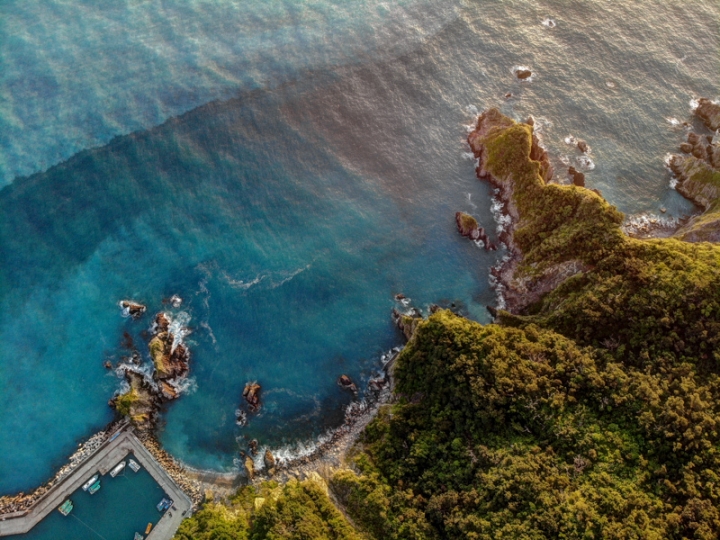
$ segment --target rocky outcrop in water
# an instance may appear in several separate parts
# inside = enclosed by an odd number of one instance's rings
[[[480,227],[476,219],[472,216],[463,212],[456,212],[455,218],[458,231],[462,236],[467,237],[474,241],[483,243],[486,250],[493,250],[497,248],[489,239],[483,227]]]
[[[187,348],[170,329],[172,321],[171,316],[165,313],[158,313],[155,318],[152,330],[153,334],[148,345],[149,352],[154,368],[151,375],[130,363],[122,364],[117,368],[123,370],[129,389],[110,400],[109,404],[123,416],[129,417],[139,432],[152,431],[156,424],[159,409],[163,403],[178,398],[181,386],[189,371],[189,352]]]
[[[250,412],[257,412],[260,407],[260,398],[261,386],[256,382],[248,382],[245,386],[242,394],[249,408]]]
[[[418,324],[422,321],[422,317],[419,315],[407,315],[402,313],[396,309],[392,309],[392,315],[393,321],[398,328],[402,331],[405,338],[409,341],[412,337]]]
[[[120,305],[124,314],[133,318],[134,319],[138,319],[144,314],[146,310],[146,306],[136,302],[129,300],[121,300]]]
[[[342,374],[338,379],[338,385],[342,388],[350,391],[356,394],[358,389],[348,375]]]
[[[712,101],[706,98],[700,98],[698,101],[698,105],[694,112],[705,124],[710,130],[715,131],[720,129],[720,104],[712,102]]]
[[[690,132],[687,136],[687,140],[680,145],[681,154],[672,155],[666,163],[677,179],[676,190],[703,209],[703,213],[692,217],[676,232],[676,236],[686,241],[693,242],[705,241],[720,242],[720,212],[715,205],[720,196],[720,144],[713,142],[713,136]],[[708,127],[716,129],[720,127],[720,106],[705,99],[700,99],[695,114],[705,122]]]

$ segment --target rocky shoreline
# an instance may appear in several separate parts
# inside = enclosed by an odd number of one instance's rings
[[[478,162],[476,172],[478,179],[489,182],[495,189],[495,197],[502,207],[500,211],[505,218],[500,222],[499,242],[508,250],[499,265],[491,268],[491,283],[498,294],[498,308],[507,310],[514,313],[520,311],[537,300],[567,278],[585,269],[584,265],[578,261],[570,261],[546,270],[542,275],[533,279],[517,279],[518,267],[523,257],[522,252],[514,240],[515,230],[520,222],[520,215],[514,197],[513,179],[510,172],[504,179],[493,176],[488,170],[489,153],[484,142],[485,137],[494,130],[513,126],[515,122],[501,114],[497,109],[488,109],[478,117],[475,129],[469,133],[467,141]],[[546,184],[552,181],[554,173],[547,151],[543,148],[533,129],[530,159],[538,164],[538,171],[541,178]],[[535,121],[530,117],[524,124],[532,129]],[[495,315],[495,308],[489,307],[491,314]]]
[[[714,242],[720,241],[720,214],[717,210],[715,203],[720,197],[720,137],[717,133],[713,135],[703,135],[693,132],[688,132],[686,141],[680,144],[681,154],[672,154],[666,160],[666,164],[676,178],[675,187],[680,194],[693,202],[702,209],[702,213],[693,216],[676,231],[677,237],[689,242],[709,241]],[[703,121],[708,129],[712,131],[720,129],[720,105],[701,97],[693,113]]]

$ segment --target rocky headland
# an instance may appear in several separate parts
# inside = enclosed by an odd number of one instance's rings
[[[696,242],[705,241],[716,242],[720,240],[720,214],[718,204],[720,197],[720,137],[689,132],[687,136],[687,140],[680,145],[681,154],[674,154],[667,159],[666,163],[677,179],[676,190],[702,208],[702,213],[693,217],[677,231],[676,236],[688,242]],[[694,111],[696,116],[701,119],[710,130],[720,129],[720,105],[701,97],[698,107]]]

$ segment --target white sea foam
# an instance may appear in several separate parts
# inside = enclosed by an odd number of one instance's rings
[[[577,140],[572,134],[568,135],[564,139],[565,144],[572,146],[576,146],[578,141]]]
[[[170,320],[169,329],[168,327],[169,332],[173,334],[173,343],[170,351],[173,352],[179,344],[183,343],[185,337],[191,333],[190,329],[188,327],[191,317],[189,313],[182,311],[174,315],[169,314],[165,314]]]
[[[170,304],[171,304],[173,308],[179,308],[184,300],[178,295],[172,295],[170,299]]]
[[[552,28],[556,27],[556,21],[551,18],[547,17],[540,23],[544,26],[548,28]]]
[[[534,121],[533,132],[537,135],[541,135],[547,131],[551,130],[554,125],[552,121],[546,117],[540,116],[533,116]],[[544,148],[542,144],[542,139],[539,139],[540,146]]]
[[[249,289],[254,286],[260,284],[268,276],[263,274],[259,274],[253,279],[248,281],[242,280],[236,280],[232,278],[225,272],[223,272],[223,277],[226,281],[232,288],[245,290]]]
[[[466,111],[470,114],[476,117],[480,115],[479,111],[476,106],[471,104],[466,107]]]
[[[462,155],[464,159],[466,159],[472,161],[476,159],[474,153],[472,152],[464,152]]]
[[[591,171],[595,169],[595,164],[591,158],[585,155],[580,156],[576,157],[576,162],[579,169],[586,171]]]
[[[175,381],[173,385],[179,394],[184,394],[189,395],[194,393],[198,389],[198,385],[195,377],[187,377]]]
[[[467,199],[469,204],[473,209],[477,209],[477,205],[472,201],[472,195],[471,193],[467,193]]]
[[[627,216],[621,228],[625,234],[631,235],[646,234],[658,229],[674,229],[678,227],[681,221],[677,218],[672,216],[662,216],[649,212],[643,212],[643,213]]]
[[[694,98],[689,101],[690,109],[691,107],[691,112],[693,112],[693,114],[698,107],[699,105],[699,100]]]
[[[671,126],[675,127],[680,125],[680,121],[677,118],[673,117],[666,117],[665,119]]]

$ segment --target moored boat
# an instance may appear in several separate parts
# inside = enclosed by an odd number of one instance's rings
[[[110,472],[110,476],[113,477],[117,476],[120,472],[124,470],[126,463],[125,461],[122,461],[113,468]]]
[[[87,491],[98,479],[100,475],[96,474],[90,478],[82,487],[83,491]]]
[[[128,461],[128,465],[133,471],[133,472],[137,473],[140,469],[141,468],[139,464],[134,460],[133,459],[129,459]]]
[[[132,540],[144,540],[144,536],[139,533],[136,532],[134,535],[134,539]]]
[[[100,480],[97,480],[89,489],[88,491],[91,495],[97,492],[100,488],[101,487]]]
[[[165,511],[172,505],[173,501],[166,498],[163,498],[158,504],[156,508],[157,508],[157,510],[161,512]]]
[[[66,516],[71,512],[73,508],[73,504],[71,500],[67,499],[59,508],[58,506],[58,510],[62,515]]]
[[[145,532],[146,536],[151,531],[152,527],[153,526],[151,522],[149,522],[146,528]]]

